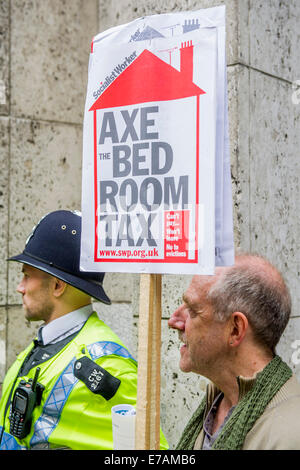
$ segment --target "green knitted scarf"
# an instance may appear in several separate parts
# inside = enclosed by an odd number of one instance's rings
[[[234,409],[230,417],[214,443],[211,449],[224,450],[237,450],[241,449],[247,434],[252,428],[257,419],[262,415],[267,405],[279,390],[292,375],[292,371],[286,363],[282,361],[279,356],[275,356],[271,362],[258,374],[253,387],[244,396]],[[177,449],[192,450],[196,440],[202,428],[206,403],[205,396],[200,405],[188,423],[176,448]]]

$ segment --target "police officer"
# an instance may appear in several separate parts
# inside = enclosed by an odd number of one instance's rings
[[[19,356],[6,374],[0,406],[0,449],[53,449],[60,448],[77,449],[113,449],[111,410],[112,406],[125,403],[135,405],[137,388],[137,363],[114,332],[99,319],[92,306],[91,297],[110,305],[110,301],[103,288],[104,273],[86,273],[79,270],[81,227],[81,217],[79,213],[61,210],[46,215],[33,230],[22,253],[9,259],[23,264],[23,278],[17,289],[22,296],[25,317],[30,321],[43,321],[36,338]],[[161,449],[168,446],[161,434]]]

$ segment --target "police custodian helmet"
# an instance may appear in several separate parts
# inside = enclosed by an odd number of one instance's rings
[[[75,211],[59,210],[50,213],[43,217],[35,227],[26,242],[25,249],[21,254],[9,258],[9,261],[16,261],[32,266],[48,273],[62,280],[76,288],[107,304],[111,303],[102,286],[105,273],[94,273],[83,272],[79,270],[80,260],[81,232],[81,214]]]

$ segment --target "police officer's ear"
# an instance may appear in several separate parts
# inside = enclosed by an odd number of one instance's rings
[[[65,292],[67,285],[67,283],[58,278],[54,278],[54,282],[53,295],[57,298],[58,298]]]

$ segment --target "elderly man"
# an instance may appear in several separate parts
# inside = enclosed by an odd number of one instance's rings
[[[0,448],[16,450],[23,449],[113,449],[111,409],[115,404],[136,404],[137,382],[137,364],[125,346],[113,331],[99,319],[93,308],[91,299],[95,298],[104,303],[111,303],[102,286],[104,274],[80,272],[79,266],[81,235],[81,215],[70,211],[55,211],[44,217],[34,229],[27,241],[24,251],[10,260],[23,263],[23,277],[17,289],[22,296],[25,318],[30,321],[43,321],[36,338],[18,357],[7,373],[3,386],[3,393],[0,405]],[[162,449],[168,445],[162,435]]]
[[[275,348],[289,320],[291,305],[289,292],[281,275],[274,266],[262,257],[254,255],[239,255],[233,267],[217,268],[214,276],[194,276],[189,287],[183,296],[183,304],[174,312],[169,321],[169,326],[178,330],[180,339],[183,343],[180,349],[180,369],[184,372],[193,372],[207,377],[211,382],[207,387],[206,395],[187,425],[178,444],[177,449],[220,449],[224,450],[249,449],[300,449],[300,394],[300,386],[291,370],[275,352]]]

